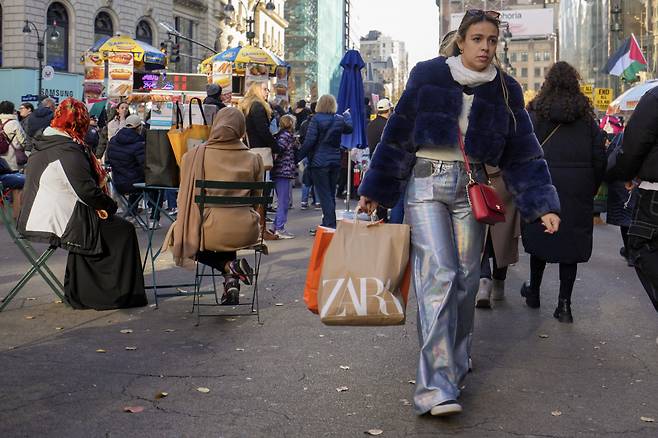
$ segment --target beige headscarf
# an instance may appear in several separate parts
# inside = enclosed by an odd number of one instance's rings
[[[181,166],[181,181],[177,200],[179,212],[176,220],[170,227],[162,247],[164,252],[171,246],[174,261],[178,266],[182,266],[188,261],[194,259],[201,246],[201,219],[200,212],[195,203],[194,198],[197,191],[194,186],[195,180],[203,178],[204,157],[206,146],[221,145],[234,147],[238,149],[249,149],[241,140],[245,133],[246,127],[245,117],[239,109],[232,107],[225,107],[216,114],[207,143],[198,146],[190,150],[183,155]]]

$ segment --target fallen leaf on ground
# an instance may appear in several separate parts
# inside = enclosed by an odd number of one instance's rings
[[[371,429],[367,431],[366,430],[365,434],[373,436],[377,436],[383,434],[383,430],[379,429]]]
[[[549,338],[549,335],[547,334],[540,334],[538,335],[539,337],[544,339]]]
[[[650,417],[646,417],[642,416],[641,418],[640,416],[641,421],[646,422],[655,422],[655,419]]]
[[[61,300],[57,300],[53,302],[57,304],[61,304],[64,302]]]
[[[170,394],[167,392],[160,392],[155,395],[155,399],[161,399],[166,397]]]
[[[173,332],[176,330],[172,329],[166,329],[163,331],[168,332]]]
[[[55,330],[63,330],[63,327],[55,327]]]
[[[119,331],[121,332],[119,333],[126,334],[133,333],[133,330],[131,329],[123,329]]]
[[[133,346],[127,346],[126,345],[125,350],[132,351],[138,350],[137,349],[137,347]]]
[[[104,349],[97,349],[96,352],[99,353],[106,353],[106,350]]]
[[[408,383],[411,384],[416,384],[416,381],[412,379],[413,380],[409,380]]]
[[[210,389],[205,387],[200,387],[196,388],[197,391],[203,393],[209,393],[210,391]]]
[[[33,301],[37,299],[33,297],[29,297],[28,296],[27,301]]]
[[[246,350],[243,348],[236,348],[235,351],[243,352]]]
[[[400,402],[405,406],[409,406],[412,404],[406,399],[400,399]]]
[[[144,411],[144,407],[140,406],[127,406],[123,408],[123,411],[129,413],[139,413]]]
[[[35,317],[33,316],[25,316],[25,319],[30,320],[35,319]]]
[[[551,414],[553,416],[561,416],[562,414],[562,412],[558,410],[554,411],[552,411]]]
[[[344,392],[349,390],[350,389],[346,386],[343,386],[336,388],[336,391],[339,392]]]
[[[338,367],[341,369],[344,370],[348,370],[351,368],[348,366],[342,365]]]

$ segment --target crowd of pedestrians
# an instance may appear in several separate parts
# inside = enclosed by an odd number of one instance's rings
[[[559,285],[554,316],[561,323],[574,323],[572,308],[578,265],[589,261],[593,248],[594,195],[605,180],[610,188],[608,223],[621,226],[621,256],[634,268],[658,311],[658,87],[644,95],[626,128],[619,117],[598,121],[590,100],[581,92],[579,73],[565,61],[552,65],[537,96],[526,105],[520,84],[497,65],[495,58],[500,29],[500,14],[494,11],[468,10],[458,29],[445,37],[439,57],[417,64],[398,103],[382,98],[372,108],[377,112],[366,128],[371,161],[359,188],[359,208],[392,223],[410,224],[412,281],[417,297],[420,346],[414,403],[416,413],[443,416],[461,412],[460,387],[471,367],[475,308],[492,308],[505,297],[508,268],[519,261],[519,239],[530,256],[530,279],[519,287],[528,308],[541,307],[541,286],[546,263],[559,263]],[[267,84],[253,83],[235,108],[221,102],[221,87],[210,85],[204,103],[217,108],[207,141],[182,156],[180,192],[168,204],[177,205],[178,216],[164,239],[178,265],[194,259],[219,271],[225,278],[221,304],[238,305],[240,284],[249,284],[253,268],[235,252],[257,242],[261,230],[268,240],[295,238],[288,225],[295,181],[301,181],[301,210],[313,205],[322,209],[321,227],[336,228],[336,199],[342,192],[339,182],[342,163],[349,155],[341,146],[341,136],[353,132],[350,110],[338,115],[335,96],[324,95],[310,105],[302,99],[291,108],[287,101],[272,102]],[[145,122],[123,101],[107,113],[107,124],[90,117],[85,105],[69,97],[58,106],[46,97],[36,109],[29,104],[0,103],[0,182],[13,193],[19,230],[25,237],[69,249],[65,286],[67,300],[76,308],[106,309],[146,305],[139,249],[133,225],[116,215],[117,204],[108,191],[107,171],[111,169],[113,188],[133,204],[138,200],[133,184],[144,181]],[[267,219],[267,206],[212,209],[206,216],[194,204],[195,182],[200,179],[251,182],[272,180],[277,198],[274,220]],[[466,187],[475,182],[492,185],[506,208],[506,221],[489,227],[475,219]],[[157,228],[159,208],[153,207],[149,227]]]

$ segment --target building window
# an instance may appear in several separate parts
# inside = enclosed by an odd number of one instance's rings
[[[136,40],[144,42],[150,45],[153,45],[153,32],[151,27],[149,23],[145,20],[141,20],[137,25],[136,30]]]
[[[176,36],[175,41],[180,47],[180,61],[176,65],[175,72],[188,73],[193,72],[192,67],[193,46],[191,42],[177,37]],[[182,17],[175,17],[175,29],[187,38],[194,39],[194,22],[190,19]]]
[[[550,51],[546,51],[545,53],[544,51],[544,61],[551,61],[552,55]]]
[[[46,63],[58,71],[68,71],[69,27],[69,23],[68,14],[63,4],[55,2],[48,7],[46,20],[47,30],[51,36],[46,38],[46,50],[47,54],[46,59]]]
[[[527,78],[528,74],[528,69],[526,67],[522,67],[524,68],[521,68],[521,77],[523,78]]]
[[[541,83],[535,83],[534,86],[534,91],[539,91],[539,90],[541,87]]]
[[[521,62],[527,62],[528,60],[528,52],[521,52]]]
[[[541,68],[539,67],[535,67],[534,70],[534,76],[537,77],[541,77]]]
[[[510,61],[512,62],[516,62],[517,60],[517,54],[516,52],[512,52],[510,55]]]
[[[534,52],[534,61],[541,61],[542,59],[542,53],[540,52]]]
[[[94,41],[96,42],[103,38],[112,37],[114,33],[113,30],[113,23],[111,17],[107,12],[102,11],[97,14],[94,23]]]

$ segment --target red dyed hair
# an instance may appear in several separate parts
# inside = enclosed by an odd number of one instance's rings
[[[90,124],[90,117],[85,104],[71,97],[62,101],[56,109],[53,119],[51,122],[51,127],[59,129],[65,132],[77,143],[84,145],[84,139]]]

